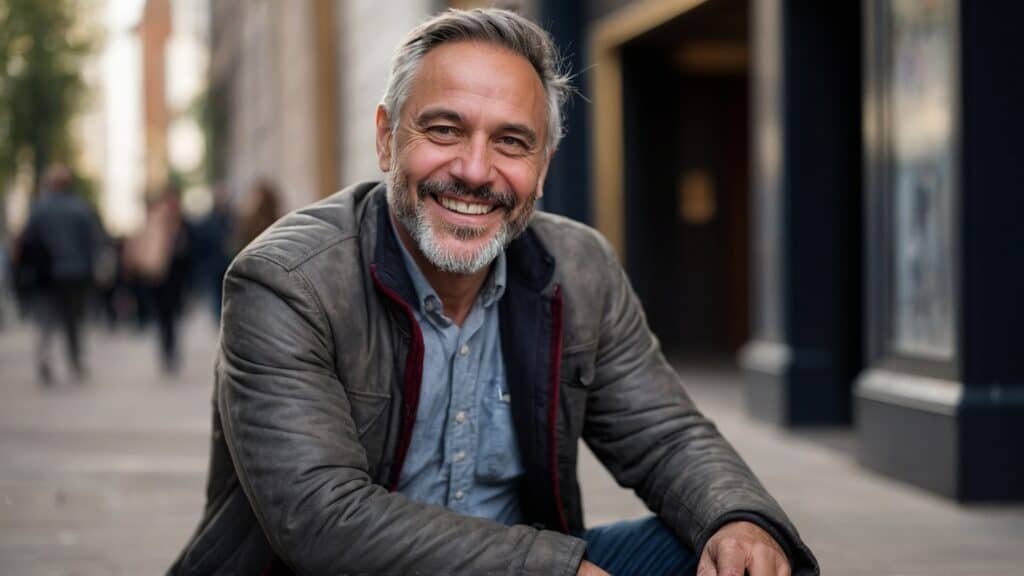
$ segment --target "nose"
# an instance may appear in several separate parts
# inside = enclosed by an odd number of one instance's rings
[[[490,148],[486,137],[473,137],[462,146],[459,155],[452,164],[451,169],[452,176],[460,180],[472,189],[491,184],[493,179],[493,167]]]

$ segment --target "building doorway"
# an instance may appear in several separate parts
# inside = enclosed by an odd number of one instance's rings
[[[627,270],[648,315],[649,322],[668,353],[678,357],[730,359],[749,337],[750,168],[748,3],[744,0],[709,0],[621,45],[624,184],[624,245]]]

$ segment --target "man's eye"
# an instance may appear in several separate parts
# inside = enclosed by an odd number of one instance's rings
[[[442,137],[451,137],[457,135],[457,130],[454,126],[444,125],[439,125],[435,126],[431,126],[428,130],[431,134]]]
[[[508,147],[525,150],[527,147],[526,143],[522,140],[518,138],[510,136],[506,136],[499,138],[498,142],[502,145]]]

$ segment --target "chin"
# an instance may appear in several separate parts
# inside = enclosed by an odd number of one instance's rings
[[[460,274],[473,274],[489,266],[505,247],[506,241],[500,231],[491,233],[484,237],[471,240],[461,240],[446,234],[438,234],[432,231],[427,242],[420,242],[420,248],[425,257],[437,268],[445,272]]]
[[[484,250],[485,246],[477,246],[469,247],[459,244],[441,244],[440,249],[446,254],[448,254],[451,259],[458,262],[470,263],[479,260]]]

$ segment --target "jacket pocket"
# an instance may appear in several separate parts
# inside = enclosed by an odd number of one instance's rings
[[[349,390],[347,393],[350,406],[350,410],[356,429],[358,442],[366,452],[368,465],[367,471],[371,478],[379,479],[388,433],[390,417],[381,417],[389,412],[388,408],[391,403],[391,395],[377,393]]]
[[[582,434],[585,422],[587,401],[590,388],[594,381],[595,373],[596,342],[591,345],[573,347],[563,354],[560,372],[560,395],[561,420],[557,428],[564,446],[574,446]]]
[[[560,383],[580,388],[587,388],[594,382],[597,341],[587,344],[570,347],[564,351],[561,359],[560,378]]]
[[[351,390],[346,390],[351,409],[351,414],[356,427],[357,433],[360,439],[364,438],[375,427],[391,400],[391,395]]]

